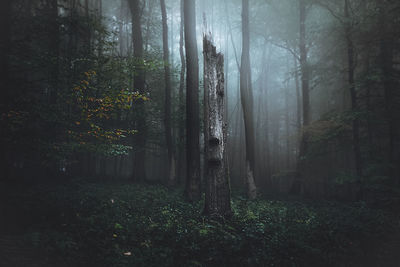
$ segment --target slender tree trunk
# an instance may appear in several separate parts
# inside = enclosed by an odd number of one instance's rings
[[[246,172],[247,192],[250,199],[256,198],[257,192],[254,175],[255,165],[255,138],[254,127],[253,104],[253,97],[251,80],[250,57],[250,52],[249,54],[250,46],[249,23],[249,0],[242,0],[242,52],[240,76],[240,89],[245,128],[246,152]]]
[[[264,145],[264,154],[262,162],[265,163],[265,168],[266,184],[269,191],[271,188],[271,171],[270,140],[269,136],[270,132],[270,119],[269,112],[270,114],[269,107],[269,98],[268,93],[269,89],[268,85],[269,79],[270,66],[270,61],[272,53],[270,48],[269,50],[268,57],[263,59],[265,68],[263,71],[265,71],[262,76],[262,97],[260,97],[264,99],[263,108],[265,128],[264,131],[265,138]]]
[[[301,109],[302,111],[301,102],[300,86],[299,77],[299,70],[296,56],[293,56],[294,69],[296,93],[296,123],[297,128],[296,147],[296,156],[298,157],[300,156],[300,152],[301,134],[301,130],[302,122],[301,117],[302,119],[302,114]],[[296,158],[297,162],[300,159]]]
[[[271,186],[271,155],[270,150],[271,152],[270,145],[270,137],[269,139],[270,131],[270,121],[268,99],[268,85],[265,86],[264,93],[266,98],[264,106],[264,111],[265,117],[264,122],[265,120],[265,130],[264,132],[265,136],[264,143],[265,141],[264,149],[265,147],[264,154],[264,158],[263,162],[265,162],[265,166],[266,172],[265,171],[266,179],[266,184],[267,186]]]
[[[11,46],[11,41],[10,37],[11,31],[12,2],[11,0],[5,0],[0,3],[0,37],[1,35],[0,44],[0,68],[1,66],[0,75],[0,88],[2,97],[0,99],[0,114],[3,114],[9,111],[8,105],[10,105],[11,93],[11,86],[9,74],[10,68],[10,62],[9,57]],[[9,150],[7,142],[3,142],[3,138],[5,134],[5,127],[0,126],[0,136],[1,140],[0,144],[1,148],[0,157],[0,162],[1,166],[0,168],[0,172],[3,173],[3,178],[8,178],[9,174],[8,161],[9,155],[7,155]]]
[[[303,117],[303,125],[308,126],[311,121],[310,105],[309,92],[309,71],[307,59],[306,33],[306,25],[305,27],[306,19],[306,7],[305,0],[299,0],[300,22],[300,40],[299,44],[300,56],[301,80],[302,87]]]
[[[355,67],[354,60],[354,46],[352,36],[352,28],[350,18],[349,9],[349,5],[348,0],[344,0],[344,10],[346,22],[345,25],[345,34],[347,50],[348,70],[348,83],[351,100],[351,109],[354,113],[358,111],[358,107],[357,98],[356,88],[354,78],[354,71]],[[358,181],[361,187],[362,168],[360,147],[359,128],[359,120],[357,117],[353,119],[352,127],[353,141],[353,149],[355,164],[356,173]],[[360,193],[362,194],[362,188]]]
[[[11,31],[11,24],[12,0],[3,0],[0,5],[0,17],[1,23],[0,27],[1,31],[0,47],[1,65],[1,87],[3,91],[0,104],[2,105],[1,108],[8,104],[9,96],[10,92],[9,71],[10,64],[9,58],[11,43],[10,35]]]
[[[89,16],[89,0],[85,0],[84,3],[85,15],[87,19]]]
[[[179,102],[179,113],[178,111],[179,116],[178,137],[178,179],[180,184],[183,180],[185,175],[184,172],[185,168],[184,155],[185,133],[184,125],[185,115],[184,117],[185,112],[184,91],[184,80],[185,76],[186,64],[184,52],[184,27],[183,10],[183,6],[184,0],[181,0],[180,3],[181,12],[180,31],[180,36],[179,49],[181,64],[180,78],[179,89],[179,96],[178,94]]]
[[[136,62],[134,77],[134,89],[138,91],[141,94],[145,94],[145,78],[144,80],[145,72],[143,66],[143,43],[141,25],[141,18],[139,4],[139,0],[128,0],[132,18],[132,31],[133,53],[134,58]],[[136,128],[139,132],[134,135],[134,146],[136,150],[134,154],[133,175],[133,180],[140,181],[146,180],[146,170],[145,166],[146,148],[146,115],[145,104],[143,100],[138,100],[136,107]]]
[[[103,9],[102,0],[97,0],[98,12],[98,22],[101,23],[103,14]],[[99,44],[98,51],[98,56],[101,58],[103,54],[103,48],[104,40],[100,39],[98,40]],[[140,0],[136,0],[138,1]]]
[[[124,32],[125,28],[124,5],[126,3],[125,1],[121,1],[120,6],[120,8],[119,13],[120,11],[119,17],[120,21],[119,26],[119,33],[118,37],[119,41],[119,54],[121,57],[125,55],[124,50],[125,39],[125,35]]]
[[[161,11],[162,15],[163,35],[163,56],[164,64],[165,86],[165,130],[166,140],[168,155],[168,185],[175,185],[175,167],[174,146],[172,137],[171,116],[171,84],[170,73],[169,58],[168,39],[168,35],[167,16],[166,11],[165,0],[160,0]]]
[[[296,109],[297,107],[296,118],[298,131],[300,134],[301,124],[302,123],[301,120],[302,115],[301,108],[301,101],[300,86],[298,70],[297,59],[294,55],[294,61],[295,77],[296,95]]]
[[[242,119],[242,112],[241,105],[237,102],[237,107],[236,116],[233,116],[236,118],[235,123],[235,127],[233,131],[233,137],[235,137],[235,139],[232,143],[234,148],[233,149],[234,155],[232,158],[232,164],[229,164],[233,167],[234,165],[239,175],[239,177],[244,177],[244,175],[242,175],[242,154],[243,156],[242,149],[242,129],[241,125]],[[236,98],[239,102],[240,96],[240,77],[238,74],[237,79],[236,91],[237,93]],[[245,185],[245,178],[243,181]]]
[[[268,87],[269,64],[271,53],[270,51],[268,55],[268,60],[266,52],[267,46],[266,44],[262,52],[261,63],[261,71],[259,79],[259,88],[258,111],[257,128],[256,143],[261,144],[258,148],[258,153],[257,157],[260,171],[259,177],[263,177],[263,184],[268,191],[270,188],[269,180],[270,178],[269,149],[268,126],[268,97],[267,95]],[[266,126],[263,129],[263,123]]]
[[[144,47],[145,53],[149,52],[148,51],[149,45],[149,40],[151,35],[151,31],[150,29],[152,20],[152,16],[154,3],[156,1],[150,1],[148,8],[148,12],[146,22]]]
[[[226,138],[225,109],[224,74],[223,70],[224,66],[224,58],[222,54],[216,52],[216,48],[212,44],[208,36],[205,36],[203,42],[204,66],[204,89],[205,103],[204,114],[205,136],[205,156],[206,189],[204,213],[208,215],[217,216],[228,216],[232,215],[230,200],[230,190],[226,152]]]
[[[389,139],[388,159],[391,166],[390,168],[391,170],[389,174],[394,179],[396,175],[396,168],[395,157],[395,147],[396,125],[394,117],[393,100],[394,96],[393,91],[392,79],[393,73],[393,45],[392,36],[387,31],[387,25],[386,13],[385,0],[380,0],[378,5],[379,11],[380,44],[380,62],[383,78],[384,95],[385,103],[385,107],[386,117],[388,124],[388,141]],[[400,176],[397,182],[400,183]]]
[[[170,57],[170,64],[173,68],[174,66],[174,44],[175,46],[174,39],[174,16],[171,16],[171,23],[170,40],[170,52],[171,50]],[[170,9],[172,10],[172,8]],[[172,11],[171,12],[172,15]]]
[[[98,2],[98,8],[99,16],[101,17],[103,14],[103,7],[102,0],[97,0]]]
[[[188,201],[196,201],[200,199],[200,153],[199,136],[200,132],[199,111],[199,74],[198,57],[196,35],[196,23],[195,0],[184,0],[184,24],[186,59],[187,70],[186,85],[186,116],[187,146],[187,173],[185,191],[185,196]]]
[[[51,67],[50,74],[51,75],[50,79],[51,83],[50,98],[50,104],[56,104],[58,95],[59,77],[59,42],[60,44],[59,35],[58,9],[58,0],[50,0],[48,4],[49,4],[49,8],[51,20],[51,25],[49,25],[51,33],[50,48],[52,60],[53,63]]]
[[[226,131],[228,132],[230,131],[229,120],[229,93],[228,89],[229,81],[229,38],[227,27],[225,29],[226,33],[225,44],[225,61],[224,63],[226,76],[225,79],[225,106],[224,111],[225,109],[225,114],[224,116],[227,127]],[[227,159],[226,160],[228,172],[228,176],[230,177],[231,170],[230,159],[230,152],[232,148],[232,140],[227,138],[226,145],[226,155]]]
[[[291,159],[290,150],[290,123],[289,118],[290,120],[289,113],[289,83],[287,83],[285,87],[285,93],[284,91],[285,97],[285,120],[286,140],[286,167],[288,171],[290,168],[290,157]]]
[[[280,148],[279,150],[280,142],[280,118],[279,120],[280,114],[275,112],[274,116],[270,116],[273,117],[271,128],[272,134],[272,142],[273,144],[272,149],[272,153],[270,154],[274,155],[272,162],[272,174],[274,174],[279,170],[280,160]]]
[[[301,81],[302,103],[302,108],[303,126],[308,126],[311,122],[310,104],[309,89],[309,71],[307,59],[306,30],[306,5],[305,0],[299,0],[299,32],[300,38],[299,42],[300,60]],[[303,168],[305,155],[307,152],[308,139],[308,135],[306,131],[304,131],[299,138],[300,140],[297,167],[298,174],[295,182],[292,187],[291,192],[296,194],[301,192],[304,178],[301,172]]]
[[[87,54],[90,54],[91,52],[91,44],[92,38],[91,27],[90,23],[89,23],[91,19],[90,16],[90,9],[89,0],[85,0],[85,7],[84,5],[85,11],[85,18],[86,16],[87,23],[86,27],[87,27],[85,35],[86,41],[85,39],[86,44],[85,45],[87,46],[86,51],[87,49]]]

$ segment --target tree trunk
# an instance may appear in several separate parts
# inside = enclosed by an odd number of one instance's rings
[[[139,0],[129,0],[129,6],[131,11],[132,21],[132,31],[133,53],[136,63],[134,75],[134,90],[137,90],[141,94],[145,94],[145,78],[144,80],[145,72],[143,66],[143,42],[141,26],[141,16],[139,4]],[[136,124],[136,130],[138,130],[134,137],[134,147],[136,150],[134,154],[133,175],[133,180],[138,181],[142,181],[146,180],[146,175],[145,162],[146,153],[145,149],[146,145],[146,115],[145,105],[143,100],[138,100],[135,107],[137,111]]]
[[[199,74],[198,57],[196,35],[196,25],[195,0],[184,0],[184,27],[185,39],[186,61],[187,68],[186,87],[186,111],[187,149],[187,173],[185,189],[185,196],[188,201],[196,201],[200,199],[200,153],[199,136],[200,132],[199,109]]]
[[[170,75],[169,56],[168,39],[168,35],[167,16],[166,11],[165,0],[160,0],[161,11],[162,15],[163,35],[163,56],[164,64],[165,86],[165,131],[167,148],[168,156],[168,185],[175,185],[175,167],[174,146],[172,137],[171,116],[171,82]]]
[[[144,45],[145,53],[147,54],[149,46],[149,42],[151,34],[151,29],[150,31],[152,20],[153,7],[155,2],[151,0],[148,6],[146,23],[145,32],[145,38]]]
[[[387,23],[385,5],[386,1],[380,0],[378,5],[379,9],[379,14],[380,22],[379,20],[380,36],[380,62],[383,78],[383,82],[385,105],[386,118],[388,123],[388,138],[389,142],[388,147],[388,158],[391,170],[389,174],[394,179],[396,175],[396,168],[400,167],[396,167],[395,158],[395,147],[396,125],[394,117],[395,112],[393,108],[394,107],[393,100],[394,97],[393,90],[392,78],[393,74],[393,37],[387,31]],[[400,178],[397,182],[400,184]]]
[[[252,199],[256,198],[257,191],[254,177],[255,161],[255,140],[254,127],[253,104],[253,97],[251,81],[250,56],[249,50],[250,48],[249,21],[249,0],[242,0],[242,53],[240,75],[240,86],[241,102],[243,110],[245,129],[246,151],[246,173],[247,193],[249,198]]]
[[[9,62],[10,64],[9,58],[11,43],[10,35],[11,31],[10,26],[11,28],[11,12],[12,0],[3,0],[0,6],[0,15],[1,23],[0,27],[1,31],[0,52],[1,60],[0,64],[1,68],[1,87],[3,91],[0,104],[2,109],[8,104],[10,91],[9,72]]]
[[[84,9],[85,7],[85,15],[87,22],[86,26],[85,41],[86,48],[87,54],[90,54],[91,52],[91,48],[92,34],[90,24],[90,9],[89,0],[85,0]]]
[[[102,0],[96,0],[98,1],[97,5],[98,3],[98,13],[100,17],[103,15],[103,9]]]
[[[300,55],[301,79],[302,90],[303,110],[303,125],[308,126],[311,121],[310,107],[309,90],[309,73],[307,59],[306,35],[306,28],[305,24],[306,20],[306,7],[305,0],[299,0],[300,22],[300,40],[299,45]]]
[[[265,80],[263,90],[263,95],[265,95],[264,111],[264,115],[265,131],[264,130],[265,138],[264,153],[263,162],[265,162],[266,176],[266,185],[270,188],[268,188],[270,191],[271,181],[271,170],[270,139],[269,137],[270,133],[270,129],[269,124],[270,126],[269,105],[269,99],[268,94],[269,90],[268,85],[269,75],[271,52],[270,50],[268,58],[268,61],[263,64],[268,64],[268,69],[267,67],[266,72],[263,76]]]
[[[302,117],[301,108],[301,102],[300,87],[298,71],[297,59],[294,55],[294,61],[295,77],[296,95],[296,109],[297,107],[296,117],[297,123],[298,133],[300,133],[301,125],[301,115]]]
[[[287,82],[284,93],[285,95],[285,121],[286,141],[286,164],[286,168],[288,171],[291,167],[290,160],[291,156],[290,149],[290,127],[289,104],[289,82]]]
[[[51,87],[50,91],[50,95],[49,99],[51,104],[56,104],[57,102],[58,91],[59,81],[59,42],[60,44],[59,35],[58,9],[58,0],[49,0],[47,6],[51,23],[48,27],[51,35],[50,40],[49,48],[51,55],[52,62],[51,67],[49,71],[50,76],[49,79]]]
[[[89,16],[89,0],[85,0],[84,3],[85,15],[87,19]]]
[[[179,89],[179,110],[178,115],[179,113],[178,144],[178,179],[180,184],[183,180],[185,175],[184,172],[185,168],[184,155],[185,134],[184,125],[185,114],[184,91],[184,82],[186,66],[184,51],[184,29],[183,10],[183,6],[184,0],[180,1],[181,8],[180,37],[179,48],[181,64],[180,78]]]
[[[0,5],[0,31],[1,29],[0,37],[1,35],[0,44],[0,68],[1,66],[0,75],[0,87],[2,91],[1,93],[2,97],[0,99],[0,114],[4,114],[8,111],[11,97],[10,95],[12,91],[10,87],[11,86],[9,74],[10,66],[9,56],[10,52],[11,45],[11,41],[10,37],[11,29],[12,1],[10,0],[3,0]],[[0,144],[1,145],[0,160],[1,168],[0,166],[0,171],[5,176],[2,178],[8,178],[9,172],[8,165],[8,144],[2,140],[5,134],[5,128],[0,126],[0,137],[2,141]]]
[[[230,190],[226,152],[226,138],[225,109],[224,74],[223,70],[224,66],[224,56],[220,53],[216,53],[216,48],[212,44],[208,36],[205,36],[203,42],[204,66],[204,90],[205,102],[204,115],[205,137],[205,160],[206,188],[204,214],[215,216],[228,216],[232,215],[230,200]]]
[[[354,71],[355,67],[354,60],[354,46],[352,38],[352,31],[350,19],[349,9],[349,5],[348,0],[344,0],[344,13],[346,21],[345,26],[345,33],[347,53],[348,67],[348,83],[351,100],[351,109],[354,114],[358,111],[357,96],[354,78]],[[359,118],[355,117],[352,124],[353,145],[353,149],[357,179],[357,180],[361,187],[362,168],[360,147],[359,128]],[[360,193],[362,194],[362,189]]]
[[[307,58],[306,33],[306,5],[305,0],[299,0],[299,32],[300,38],[299,42],[300,58],[301,83],[302,101],[302,108],[303,126],[308,126],[311,121],[310,107],[309,90],[309,72]],[[307,152],[308,134],[304,130],[299,138],[300,140],[298,157],[297,166],[298,175],[295,182],[292,187],[291,192],[296,194],[302,192],[302,186],[304,177],[302,176],[301,171],[303,169],[304,159]]]

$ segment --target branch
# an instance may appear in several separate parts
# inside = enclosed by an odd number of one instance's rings
[[[339,22],[343,24],[345,23],[342,16],[338,14],[333,10],[332,9],[329,5],[324,3],[320,0],[315,0],[315,3],[320,6],[326,9],[332,16],[338,20],[339,20]]]

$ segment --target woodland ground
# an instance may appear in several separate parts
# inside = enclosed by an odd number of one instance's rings
[[[140,185],[85,182],[81,180],[62,184],[57,183],[25,186],[0,184],[1,201],[0,266],[199,266],[400,266],[399,210],[370,207],[365,203],[345,203],[305,200],[280,200],[262,197],[254,201],[248,201],[239,193],[234,193],[232,203],[234,215],[230,220],[211,220],[201,215],[202,201],[193,205],[184,202],[181,190],[170,190],[160,185]]]

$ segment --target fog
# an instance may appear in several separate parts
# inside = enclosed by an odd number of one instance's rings
[[[133,9],[132,2],[124,0],[112,1],[56,1],[55,4],[21,0],[9,9],[13,12],[20,8],[23,12],[8,23],[5,19],[4,35],[9,37],[4,45],[9,51],[3,65],[7,84],[14,83],[14,93],[7,94],[18,99],[29,86],[35,97],[32,106],[46,104],[43,99],[55,97],[53,104],[62,102],[60,97],[79,81],[79,75],[90,70],[96,70],[98,74],[94,86],[97,96],[121,89],[140,93],[147,101],[131,102],[132,111],[114,110],[113,123],[105,123],[106,127],[128,128],[137,134],[115,142],[123,150],[115,154],[94,153],[99,143],[82,142],[96,146],[95,150],[82,146],[69,148],[44,161],[59,171],[78,173],[85,169],[86,174],[114,179],[133,179],[135,170],[143,169],[139,179],[167,183],[170,174],[183,185],[187,175],[187,131],[190,112],[186,110],[188,103],[199,105],[199,114],[194,116],[200,125],[199,144],[201,179],[204,185],[204,133],[203,38],[206,34],[211,36],[216,49],[224,55],[227,149],[230,182],[234,187],[245,188],[248,183],[248,162],[258,190],[270,193],[296,191],[293,185],[299,182],[303,192],[308,191],[302,176],[318,176],[317,182],[310,178],[311,188],[317,183],[325,186],[343,175],[360,183],[360,178],[377,175],[367,167],[372,164],[396,181],[398,156],[398,93],[395,89],[398,82],[398,50],[394,45],[398,39],[397,21],[395,13],[396,3],[390,1],[382,6],[376,1],[345,0],[341,1],[307,0],[249,0],[249,28],[245,32],[242,1],[197,0],[187,4],[195,4],[195,19],[197,59],[199,63],[199,88],[191,88],[185,76],[186,49],[183,16],[183,2],[166,0],[166,41],[169,49],[163,51],[163,32],[160,2],[155,0],[137,1],[138,10]],[[7,164],[15,166],[37,165],[33,159],[42,148],[27,149],[17,145],[14,155]],[[4,114],[21,104],[16,101],[3,103]],[[241,48],[247,41],[249,46],[249,69],[244,68],[247,52]],[[186,94],[190,90],[199,101],[187,102]],[[325,188],[308,190],[310,194],[325,194]],[[39,20],[59,26],[46,29]],[[143,51],[135,50],[136,42],[141,42]],[[241,84],[246,74],[249,78],[248,84]],[[70,112],[74,109],[70,106],[59,108]],[[163,90],[169,78],[170,84],[168,91]],[[24,69],[30,63],[34,70]],[[37,129],[39,140],[43,129]],[[167,65],[162,56],[169,58]],[[54,145],[65,137],[60,136]],[[171,174],[172,163],[175,174]]]

